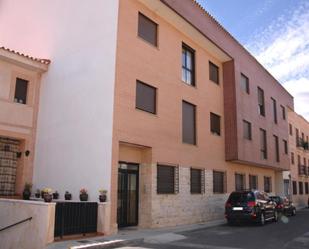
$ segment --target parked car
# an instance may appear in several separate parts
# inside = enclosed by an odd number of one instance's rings
[[[277,221],[278,219],[278,212],[276,209],[276,203],[269,198],[267,194],[261,191],[253,190],[255,191],[236,191],[231,193],[225,205],[225,216],[229,224],[239,223],[245,221],[251,221],[264,226],[265,222],[270,220]]]
[[[270,199],[274,201],[276,204],[276,209],[278,212],[278,214],[286,215],[290,215],[292,216],[296,215],[296,209],[292,202],[287,199],[289,198],[277,196],[270,196]]]

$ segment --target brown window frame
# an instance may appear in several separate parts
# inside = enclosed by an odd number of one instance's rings
[[[241,72],[240,80],[241,88],[245,93],[250,94],[250,90],[249,79],[247,76],[242,73]]]
[[[250,190],[255,189],[255,190],[258,189],[258,175],[255,175],[249,174],[249,188]],[[255,186],[252,185],[254,185],[252,181],[253,178],[257,179],[255,181]]]
[[[273,134],[275,149],[275,160],[276,162],[280,162],[280,151],[279,144],[279,140],[278,136],[274,135]]]
[[[157,164],[157,194],[176,194],[178,193],[179,183],[179,171],[178,166],[174,166],[161,164]],[[170,170],[170,172],[166,171]],[[162,171],[165,170],[165,172]]]
[[[303,186],[303,182],[299,181],[298,184],[299,191],[299,195],[303,195],[304,194],[304,190],[303,192],[304,189]]]
[[[136,80],[136,95],[135,108],[155,115],[157,114],[157,88],[141,81],[140,80]],[[139,94],[139,86],[145,87],[145,89],[147,88],[154,91],[154,96],[152,96],[153,100],[154,100],[153,107],[153,111],[142,105],[143,103],[144,102],[140,99],[141,97]],[[146,99],[144,96],[144,100],[149,101],[151,100],[148,95],[148,97]]]
[[[155,47],[159,46],[158,45],[158,24],[142,13],[140,12],[138,12],[138,37],[142,38],[143,40],[152,45]],[[154,36],[154,40],[150,39],[146,33],[145,35],[145,30],[142,29],[145,28],[149,28],[149,26],[142,26],[142,19],[144,19],[144,24],[147,22],[152,25],[153,25],[155,32]]]
[[[267,193],[271,193],[272,191],[272,177],[268,176],[264,176],[264,191]]]
[[[297,181],[292,181],[292,189],[293,195],[297,195]]]
[[[182,102],[182,142],[186,144],[196,145],[197,144],[197,140],[196,123],[196,105],[193,104],[184,100]],[[193,123],[192,125],[194,130],[192,135],[188,135],[185,129],[185,125],[187,128],[189,124],[186,122],[188,122],[188,118],[185,118],[185,110],[184,106],[187,106],[185,105],[192,107],[193,109]]]
[[[258,88],[258,106],[259,114],[264,117],[266,116],[265,107],[265,99],[264,90],[262,88],[258,87],[257,90]]]
[[[216,135],[221,136],[221,116],[212,112],[210,112],[210,129],[211,133]]]
[[[277,106],[277,101],[273,98],[271,98],[272,104],[273,118],[274,123],[276,124],[278,123]]]
[[[243,138],[251,141],[252,139],[252,126],[250,122],[246,120],[243,120]],[[247,130],[248,127],[248,132]]]
[[[203,170],[194,168],[190,168],[190,190],[191,194],[201,194],[204,192],[203,189],[204,184],[203,183],[204,178],[203,175]]]
[[[283,140],[284,154],[287,155],[288,155],[288,144],[287,140],[283,139]]]
[[[209,61],[209,80],[213,82],[218,85],[220,85],[220,83],[219,68],[220,67],[213,63],[214,62]],[[215,73],[215,78],[213,78],[213,77]],[[211,70],[213,69],[216,71]]]
[[[221,171],[213,170],[213,193],[216,194],[222,194],[226,193],[226,172]]]
[[[284,120],[286,120],[286,109],[283,105],[279,105],[281,106],[282,118]]]
[[[246,189],[246,175],[243,173],[235,173],[235,190],[238,191],[242,191]],[[242,178],[242,182],[240,183],[238,183],[238,179],[237,179],[238,177]],[[243,186],[238,186],[241,185]]]
[[[263,160],[267,160],[268,156],[267,145],[267,134],[266,130],[265,130],[261,128],[260,129],[260,147],[261,157]]]
[[[27,102],[29,87],[29,80],[24,79],[17,77],[15,81],[14,99],[14,102],[19,104],[23,104],[25,105],[29,102]]]
[[[193,86],[193,88],[196,84],[195,73],[195,50],[186,44],[182,42],[182,81],[188,85]],[[191,65],[189,66],[188,62],[187,64],[188,58],[188,54],[191,55]],[[190,74],[190,81],[188,78],[188,74]]]

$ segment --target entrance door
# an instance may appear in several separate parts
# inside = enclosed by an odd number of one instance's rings
[[[139,179],[138,175],[139,171],[139,165],[137,164],[123,163],[119,163],[118,176],[118,200],[117,217],[118,227],[132,226],[136,226],[138,223],[138,187]]]

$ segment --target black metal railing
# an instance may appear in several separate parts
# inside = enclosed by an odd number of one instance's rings
[[[57,202],[56,205],[55,223],[55,227],[54,236],[62,238],[65,235],[81,234],[85,235],[87,233],[95,233],[97,230],[97,216],[98,204],[95,202]]]
[[[30,218],[27,218],[18,222],[17,222],[13,224],[0,229],[0,232],[13,227],[20,224],[24,223],[24,222],[32,220],[32,217],[28,217]]]

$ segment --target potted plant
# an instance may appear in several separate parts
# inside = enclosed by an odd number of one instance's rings
[[[44,195],[43,193],[43,198],[45,202],[51,202],[52,200],[53,195],[52,194],[52,189],[50,188],[44,188],[43,191]]]
[[[23,199],[26,200],[30,200],[31,192],[32,184],[30,183],[25,183],[24,189],[23,192]]]
[[[100,202],[106,202],[107,198],[107,190],[101,189],[99,191],[100,194],[99,197]]]
[[[41,194],[40,189],[37,189],[35,193],[35,197],[38,198],[42,197],[41,196]]]
[[[86,189],[84,188],[83,187],[80,191],[80,195],[79,198],[80,196],[80,201],[87,201],[88,199],[88,194]]]
[[[65,196],[64,194],[65,200],[71,200],[72,199],[72,195],[69,191],[65,191]]]
[[[58,199],[59,198],[59,194],[56,190],[52,195],[53,195],[53,199]]]

